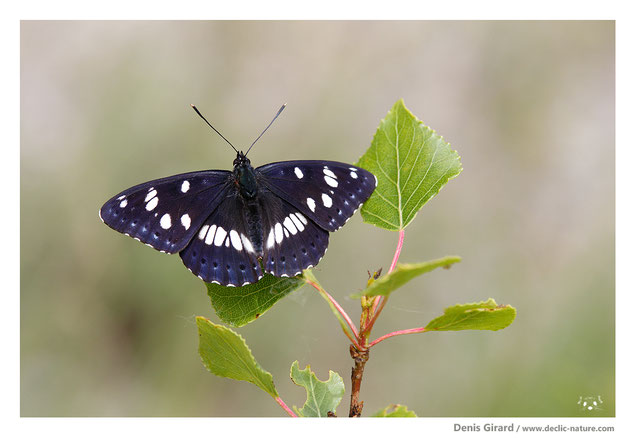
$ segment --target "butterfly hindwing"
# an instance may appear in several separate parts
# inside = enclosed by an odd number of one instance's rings
[[[245,207],[235,190],[229,189],[223,200],[204,222],[185,249],[180,254],[183,262],[190,271],[206,282],[214,282],[222,285],[239,286],[258,281],[263,275],[257,259],[258,255],[249,238],[245,218]]]
[[[104,204],[100,210],[100,217],[105,224],[119,232],[134,238],[162,252],[171,253],[179,252],[185,247],[202,225],[205,220],[221,201],[228,188],[231,171],[212,170],[187,173],[150,181],[130,188],[116,195]]]
[[[265,191],[261,194],[266,208],[262,209],[261,217],[263,236],[263,264],[265,271],[279,277],[291,277],[299,274],[305,269],[316,266],[325,253],[329,242],[329,233],[307,217],[297,208],[275,194]]]
[[[342,227],[355,212],[369,197],[377,185],[377,181],[374,175],[364,169],[344,163],[329,161],[311,161],[291,161],[271,163],[257,168],[256,172],[262,176],[262,184],[267,186],[271,191],[292,205],[325,230],[332,232]]]

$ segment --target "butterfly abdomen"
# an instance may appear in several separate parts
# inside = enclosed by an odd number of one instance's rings
[[[251,242],[253,249],[257,256],[262,256],[263,252],[263,233],[260,210],[261,208],[257,199],[244,199],[245,207],[245,220],[249,238]]]

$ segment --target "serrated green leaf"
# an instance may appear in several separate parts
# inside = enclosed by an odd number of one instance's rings
[[[372,415],[375,417],[417,417],[415,412],[408,410],[407,406],[396,404],[392,404],[381,410]]]
[[[377,187],[360,211],[364,221],[385,229],[396,231],[403,229],[412,221],[422,206],[430,199],[452,178],[456,177],[462,170],[459,155],[438,135],[414,116],[405,106],[403,100],[399,99],[381,122],[370,147],[356,164],[370,171],[377,177],[378,183]]]
[[[500,330],[510,325],[516,317],[516,309],[509,305],[498,305],[491,297],[488,301],[476,303],[460,304],[450,307],[445,310],[443,315],[432,320],[426,327],[426,331],[448,331],[471,330]]]
[[[286,277],[280,278],[266,273],[261,280],[255,283],[240,287],[226,287],[211,283],[206,283],[211,302],[219,318],[232,326],[241,327],[261,316],[279,300],[306,283],[302,277]]]
[[[263,369],[255,360],[244,339],[232,330],[224,326],[215,324],[200,315],[196,319],[199,335],[199,353],[205,367],[213,374],[223,377],[250,382],[257,386],[275,398],[278,397],[271,374]]]
[[[392,272],[374,281],[359,295],[353,297],[368,296],[366,297],[381,295],[387,296],[392,292],[414,278],[425,273],[440,267],[446,268],[457,262],[461,261],[461,257],[455,256],[449,256],[425,262],[412,264],[398,264]]]
[[[303,407],[296,411],[304,417],[327,417],[328,412],[335,413],[338,406],[344,394],[345,388],[342,378],[336,373],[330,370],[328,381],[320,381],[307,365],[303,371],[299,369],[298,360],[291,365],[290,375],[292,380],[296,385],[304,387],[307,393],[307,399]]]

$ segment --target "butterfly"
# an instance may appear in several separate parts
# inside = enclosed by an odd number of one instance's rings
[[[291,277],[317,265],[328,249],[329,233],[340,229],[370,196],[377,186],[377,178],[365,169],[341,162],[309,160],[275,162],[254,168],[247,157],[251,148],[284,109],[284,104],[275,117],[245,153],[239,151],[208,122],[194,106],[195,112],[237,151],[232,170],[207,170],[185,173],[149,181],[127,189],[114,196],[101,207],[98,215],[106,225],[161,252],[171,254],[178,253],[186,267],[203,281],[228,286],[242,286],[257,282],[266,273],[279,277]]]

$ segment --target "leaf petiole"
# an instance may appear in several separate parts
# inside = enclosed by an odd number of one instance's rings
[[[429,330],[424,327],[418,327],[416,328],[408,329],[395,331],[384,335],[373,341],[369,344],[369,348],[386,339],[395,336],[408,334],[423,333]]]
[[[284,402],[280,397],[280,396],[276,397],[275,396],[275,401],[292,417],[298,417]]]

